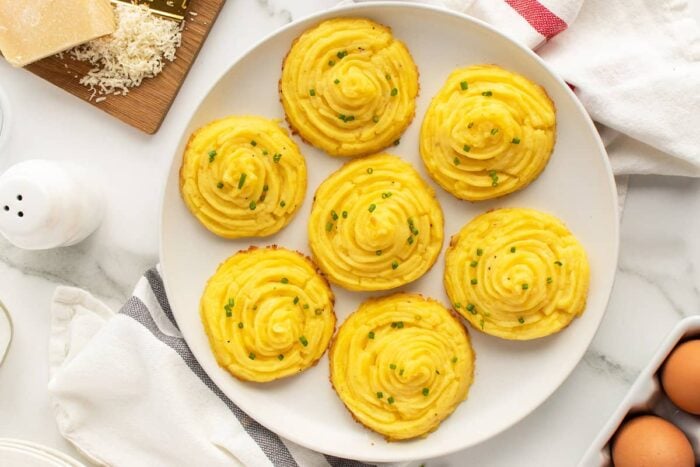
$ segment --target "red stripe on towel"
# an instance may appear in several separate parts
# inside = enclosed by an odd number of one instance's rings
[[[525,19],[534,29],[548,40],[568,28],[568,25],[564,21],[545,7],[537,0],[504,0],[509,5]]]

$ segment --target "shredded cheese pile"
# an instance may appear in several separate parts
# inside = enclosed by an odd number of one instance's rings
[[[70,51],[71,56],[77,60],[88,62],[95,66],[79,82],[97,94],[127,94],[130,88],[139,86],[144,79],[154,77],[162,71],[166,60],[171,62],[175,60],[175,53],[181,42],[181,26],[177,22],[154,16],[146,6],[134,6],[121,3],[115,7],[117,29],[114,34],[88,42],[75,48]]]

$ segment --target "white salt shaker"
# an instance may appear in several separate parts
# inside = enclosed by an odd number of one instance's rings
[[[99,187],[82,167],[72,163],[38,159],[17,163],[0,176],[0,232],[9,242],[22,249],[39,250],[72,245],[81,241],[91,234],[99,225],[102,219],[103,197]]]

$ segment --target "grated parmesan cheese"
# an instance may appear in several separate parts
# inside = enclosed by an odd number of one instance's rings
[[[162,71],[166,60],[171,62],[175,60],[175,53],[181,42],[181,25],[174,21],[158,17],[152,14],[146,5],[137,6],[121,3],[115,7],[117,30],[111,35],[96,39],[70,50],[71,56],[77,60],[91,63],[94,67],[79,82],[99,95],[112,94],[118,91],[125,95],[129,92],[129,88],[139,86],[145,78],[155,77]]]

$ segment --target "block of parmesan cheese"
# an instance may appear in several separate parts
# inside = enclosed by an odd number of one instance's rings
[[[109,0],[0,0],[0,51],[10,64],[20,67],[104,35],[113,33],[116,27],[113,9]]]

